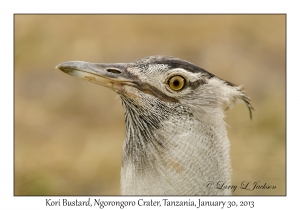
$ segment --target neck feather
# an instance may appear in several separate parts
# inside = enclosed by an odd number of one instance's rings
[[[226,128],[223,119],[211,119],[207,116],[203,121],[195,118],[192,113],[188,108],[180,106],[165,106],[162,113],[153,114],[153,110],[149,110],[134,106],[129,100],[125,101],[121,96],[125,112],[126,134],[123,149],[123,160],[121,172],[121,184],[122,194],[127,195],[228,195],[232,192],[228,190],[217,189],[223,186],[231,185],[231,167],[229,150],[230,146],[227,136]]]

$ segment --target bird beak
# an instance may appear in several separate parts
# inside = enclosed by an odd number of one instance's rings
[[[136,86],[133,77],[126,71],[128,64],[123,63],[109,64],[99,64],[91,63],[80,61],[71,61],[67,62],[63,62],[55,67],[68,74],[81,79],[107,87],[116,91],[122,91],[122,86],[127,85]]]

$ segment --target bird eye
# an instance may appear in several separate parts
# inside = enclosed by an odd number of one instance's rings
[[[181,90],[184,86],[186,81],[184,80],[186,79],[181,76],[174,76],[170,78],[168,82],[169,87],[173,90],[177,91]]]

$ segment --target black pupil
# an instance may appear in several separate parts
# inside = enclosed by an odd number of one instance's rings
[[[179,80],[175,80],[173,83],[174,86],[179,86],[179,82],[180,84]]]

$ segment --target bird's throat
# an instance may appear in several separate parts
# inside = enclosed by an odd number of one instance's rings
[[[194,118],[192,114],[189,110],[182,106],[165,108],[165,114],[160,113],[160,119],[146,114],[146,110],[141,109],[141,107],[128,107],[133,105],[123,101],[125,108],[126,136],[123,149],[123,159],[121,175],[121,182],[122,194],[127,195],[226,195],[230,194],[230,190],[217,189],[217,183],[223,182],[230,186],[231,166],[229,152],[229,143],[224,122],[221,118],[217,123],[212,123],[202,122]],[[208,190],[207,186],[212,184],[216,186]],[[148,111],[153,114],[153,109]],[[138,109],[140,113],[136,113]]]

